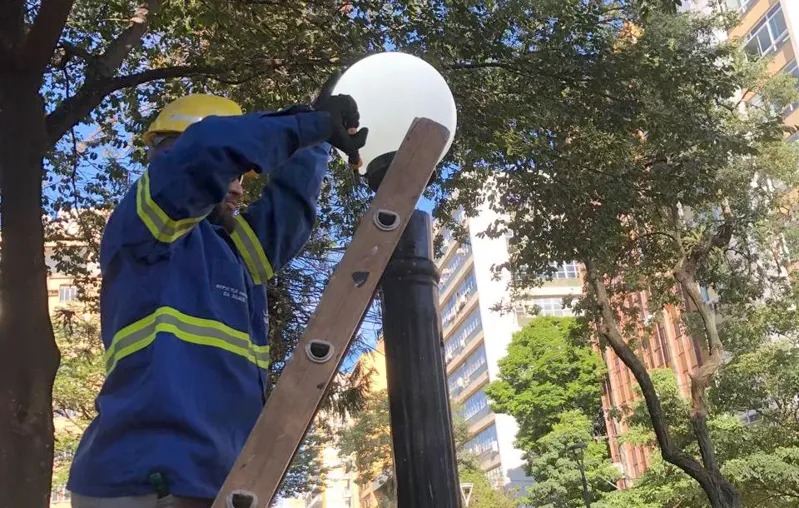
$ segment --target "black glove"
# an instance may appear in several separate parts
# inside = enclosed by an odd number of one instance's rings
[[[320,90],[320,94],[313,103],[313,108],[319,111],[325,111],[329,113],[331,120],[331,134],[328,140],[330,144],[347,154],[349,164],[356,165],[360,163],[359,149],[364,146],[368,135],[368,128],[363,128],[350,135],[349,130],[358,128],[360,117],[355,99],[348,95],[331,95],[332,91],[340,76],[340,72],[336,71],[327,81]]]

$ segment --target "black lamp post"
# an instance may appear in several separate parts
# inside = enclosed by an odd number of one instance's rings
[[[411,217],[381,280],[384,341],[398,506],[412,508],[462,508],[462,499],[457,470],[445,365],[443,355],[441,320],[439,310],[438,272],[433,259],[431,216],[417,209]],[[368,167],[366,179],[372,189],[377,189],[393,154],[376,158]]]
[[[591,508],[590,497],[587,481],[585,474],[584,457],[584,451],[587,446],[584,442],[579,442],[567,447],[566,451],[572,452],[577,463],[581,475],[583,500],[586,508]]]

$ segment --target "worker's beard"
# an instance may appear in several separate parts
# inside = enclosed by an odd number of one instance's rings
[[[236,221],[234,213],[225,203],[221,203],[216,205],[209,218],[213,223],[221,225],[228,234],[232,234],[236,226]]]

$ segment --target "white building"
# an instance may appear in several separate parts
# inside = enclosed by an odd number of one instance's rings
[[[462,407],[462,414],[467,421],[472,439],[466,446],[477,454],[488,477],[497,486],[504,486],[509,489],[522,488],[531,482],[524,472],[524,462],[521,451],[513,446],[518,427],[514,419],[508,415],[493,414],[483,388],[498,376],[498,360],[505,356],[513,334],[530,319],[530,309],[533,304],[539,308],[541,314],[561,316],[572,314],[563,304],[563,298],[582,293],[576,264],[561,267],[553,280],[532,291],[532,298],[524,302],[514,302],[514,313],[491,310],[497,304],[510,299],[508,287],[510,274],[505,273],[495,280],[493,267],[508,260],[508,245],[505,238],[491,239],[477,236],[498,217],[485,207],[476,218],[458,218],[468,231],[468,241],[460,242],[454,240],[449,232],[444,231],[443,255],[436,261],[441,273],[440,290],[440,303],[450,397],[455,407]]]

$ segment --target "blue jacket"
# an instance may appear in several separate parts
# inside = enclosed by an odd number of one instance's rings
[[[317,202],[328,159],[329,116],[322,112],[299,113],[251,114],[235,117],[209,117],[187,129],[170,150],[155,157],[149,167],[111,215],[101,242],[101,324],[108,374],[96,402],[98,414],[84,434],[73,461],[67,489],[84,496],[113,497],[154,493],[150,475],[160,473],[174,495],[214,499],[263,407],[268,363],[266,280],[301,250],[314,226]],[[236,229],[229,235],[207,218],[215,205],[224,199],[230,181],[252,168],[270,175],[260,198],[236,217]]]

